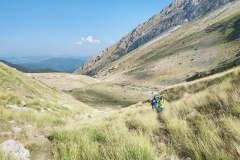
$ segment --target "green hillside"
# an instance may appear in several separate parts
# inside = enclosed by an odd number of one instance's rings
[[[76,160],[81,159],[167,159],[173,158],[178,160],[188,158],[199,160],[204,159],[236,159],[239,157],[240,137],[239,126],[240,128],[240,104],[239,100],[240,94],[239,90],[240,84],[240,67],[207,78],[175,86],[170,87],[161,92],[159,96],[163,94],[167,101],[163,112],[159,114],[155,111],[151,109],[150,103],[146,102],[148,99],[141,99],[142,102],[117,110],[112,110],[107,112],[90,109],[89,107],[74,99],[70,96],[47,86],[40,81],[1,64],[0,69],[1,80],[0,101],[0,142],[12,138],[22,143],[30,151],[31,159],[38,159],[42,158],[59,160],[68,159]],[[98,90],[106,91],[106,87],[99,87]],[[20,128],[20,132],[13,132],[14,128]],[[13,105],[18,106],[13,109]],[[10,131],[13,135],[8,135]]]
[[[63,126],[73,119],[75,119],[81,115],[93,111],[88,106],[74,99],[70,96],[52,88],[44,84],[40,81],[30,77],[1,63],[0,64],[0,143],[10,138],[12,138],[21,142],[30,150],[32,159],[35,159],[38,154],[44,152],[43,154],[47,157],[51,155],[51,144],[47,139],[47,135],[49,135],[51,130],[54,128]],[[45,142],[43,144],[35,142],[37,138]],[[22,130],[18,133],[15,133],[16,128],[21,128],[16,130]],[[45,147],[49,150],[44,151]]]
[[[94,56],[98,59],[111,61],[108,65],[102,68],[98,68],[100,72],[92,73],[96,78],[59,73],[53,74],[25,74],[0,62],[0,143],[10,139],[21,142],[30,153],[30,160],[148,160],[229,160],[235,160],[240,158],[240,72],[239,62],[240,54],[240,1],[237,0],[181,27],[167,36],[158,39],[142,46],[118,59]],[[166,97],[165,109],[160,113],[152,109],[149,100],[155,94]],[[13,157],[7,157],[0,149],[0,159],[7,160]],[[116,44],[107,49],[109,53],[114,51]],[[86,65],[91,68],[92,62]]]
[[[239,129],[240,127],[240,104],[239,99],[240,93],[239,89],[240,85],[240,67],[216,76],[201,80],[172,87],[164,91],[159,95],[164,95],[167,100],[164,111],[160,114],[152,110],[149,103],[139,103],[123,109],[106,113],[102,120],[96,119],[88,119],[87,122],[77,123],[72,126],[55,130],[50,136],[54,146],[53,155],[55,159],[144,159],[175,159],[177,160],[189,158],[196,160],[207,159],[239,159],[240,135]]]

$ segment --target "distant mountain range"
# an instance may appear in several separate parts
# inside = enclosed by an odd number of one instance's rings
[[[33,69],[29,68],[19,65],[8,62],[4,60],[0,60],[0,62],[1,62],[9,66],[10,67],[17,69],[19,71],[26,73],[43,73],[54,72],[58,72],[56,71],[48,68],[40,69]]]
[[[34,56],[30,57],[13,57],[1,58],[10,63],[12,63],[11,66],[16,65],[18,65],[18,67],[15,66],[14,68],[21,68],[21,71],[26,72],[45,72],[45,69],[48,73],[48,69],[50,71],[67,72],[71,73],[75,71],[78,67],[83,65],[90,57],[82,57],[78,58],[66,56],[55,57],[43,56],[39,56],[35,57]]]

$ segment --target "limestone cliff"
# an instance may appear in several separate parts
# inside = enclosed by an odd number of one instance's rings
[[[74,72],[77,74],[86,74],[92,76],[96,74],[100,70],[108,65],[108,63],[120,58],[126,54],[136,49],[142,45],[152,40],[158,36],[162,33],[174,27],[183,25],[219,7],[220,6],[224,5],[233,0],[174,0],[170,5],[166,7],[159,13],[150,18],[147,22],[139,25],[132,31],[125,36],[118,42],[114,45],[102,51],[94,56],[80,68]]]

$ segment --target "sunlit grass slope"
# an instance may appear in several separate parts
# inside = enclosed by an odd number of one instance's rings
[[[170,89],[165,92],[167,100],[172,101],[168,105],[168,109],[158,118],[163,125],[161,128],[161,133],[164,134],[165,139],[162,141],[168,146],[168,150],[178,155],[179,158],[186,157],[190,157],[194,159],[238,159],[240,155],[239,148],[240,150],[240,100],[239,102],[240,94],[240,68],[237,68],[223,75],[218,75],[209,79],[205,79],[195,82],[175,87]]]
[[[189,157],[195,160],[208,159],[238,159],[240,155],[239,148],[240,150],[240,103],[239,99],[240,95],[240,68],[237,68],[224,74],[190,83],[173,87],[161,94],[165,96],[168,101],[165,105],[164,111],[160,114],[152,111],[150,104],[141,103],[116,111],[108,112],[108,116],[102,119],[90,120],[74,124],[65,128],[57,129],[53,131],[50,137],[54,145],[53,155],[54,159],[146,159],[184,159]]]
[[[39,159],[43,156],[48,159],[63,160],[69,159],[73,160],[86,159],[114,159],[118,160],[132,159],[149,160],[160,159],[184,159],[189,157],[195,160],[208,159],[238,159],[240,155],[240,103],[239,99],[240,95],[240,68],[236,68],[219,75],[172,87],[165,90],[160,94],[165,96],[167,101],[163,112],[159,114],[152,110],[149,103],[138,103],[123,109],[106,112],[90,109],[85,105],[73,99],[68,95],[48,87],[41,82],[6,66],[2,64],[0,66],[1,83],[0,120],[0,133],[13,132],[12,127],[18,127],[22,129],[18,134],[14,133],[14,139],[23,143],[26,148],[30,150],[31,159]],[[32,110],[25,111],[8,108],[9,105],[17,105],[21,108],[31,108]],[[5,135],[1,134],[0,138],[1,143],[10,138]],[[49,134],[46,138],[38,137],[45,134]],[[26,104],[23,107],[23,100]],[[143,102],[148,99],[142,99]]]
[[[21,142],[25,144],[30,150],[33,159],[36,151],[37,145],[31,141],[37,136],[43,136],[49,133],[53,128],[68,124],[69,119],[73,119],[77,116],[92,111],[88,106],[76,100],[70,96],[59,91],[51,88],[47,86],[40,81],[30,77],[24,74],[1,63],[0,64],[0,143],[8,139],[12,138]]]
[[[54,144],[54,159],[104,159],[117,159],[115,160],[122,159],[122,160],[129,159],[154,159],[158,156],[154,146],[151,142],[153,138],[151,135],[158,134],[159,130],[159,125],[157,119],[157,115],[148,108],[142,104],[138,104],[137,107],[133,106],[127,109],[123,109],[117,112],[111,114],[108,119],[99,120],[93,121],[89,124],[79,124],[74,127],[61,129],[56,131],[52,133],[51,137]]]

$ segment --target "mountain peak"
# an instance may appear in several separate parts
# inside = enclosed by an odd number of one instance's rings
[[[96,55],[74,73],[80,74],[95,75],[99,71],[110,63],[118,59],[134,50],[143,45],[151,41],[163,33],[174,28],[185,24],[217,8],[222,5],[225,5],[232,0],[210,0],[212,1],[206,0],[174,0],[172,4],[166,7],[159,13],[150,18],[150,19],[142,24],[138,25],[135,29],[130,32],[114,45],[110,47],[106,50],[101,52]]]
[[[189,2],[189,0],[174,0],[173,5],[178,6],[182,5],[184,2]],[[195,1],[197,0],[192,0]]]

